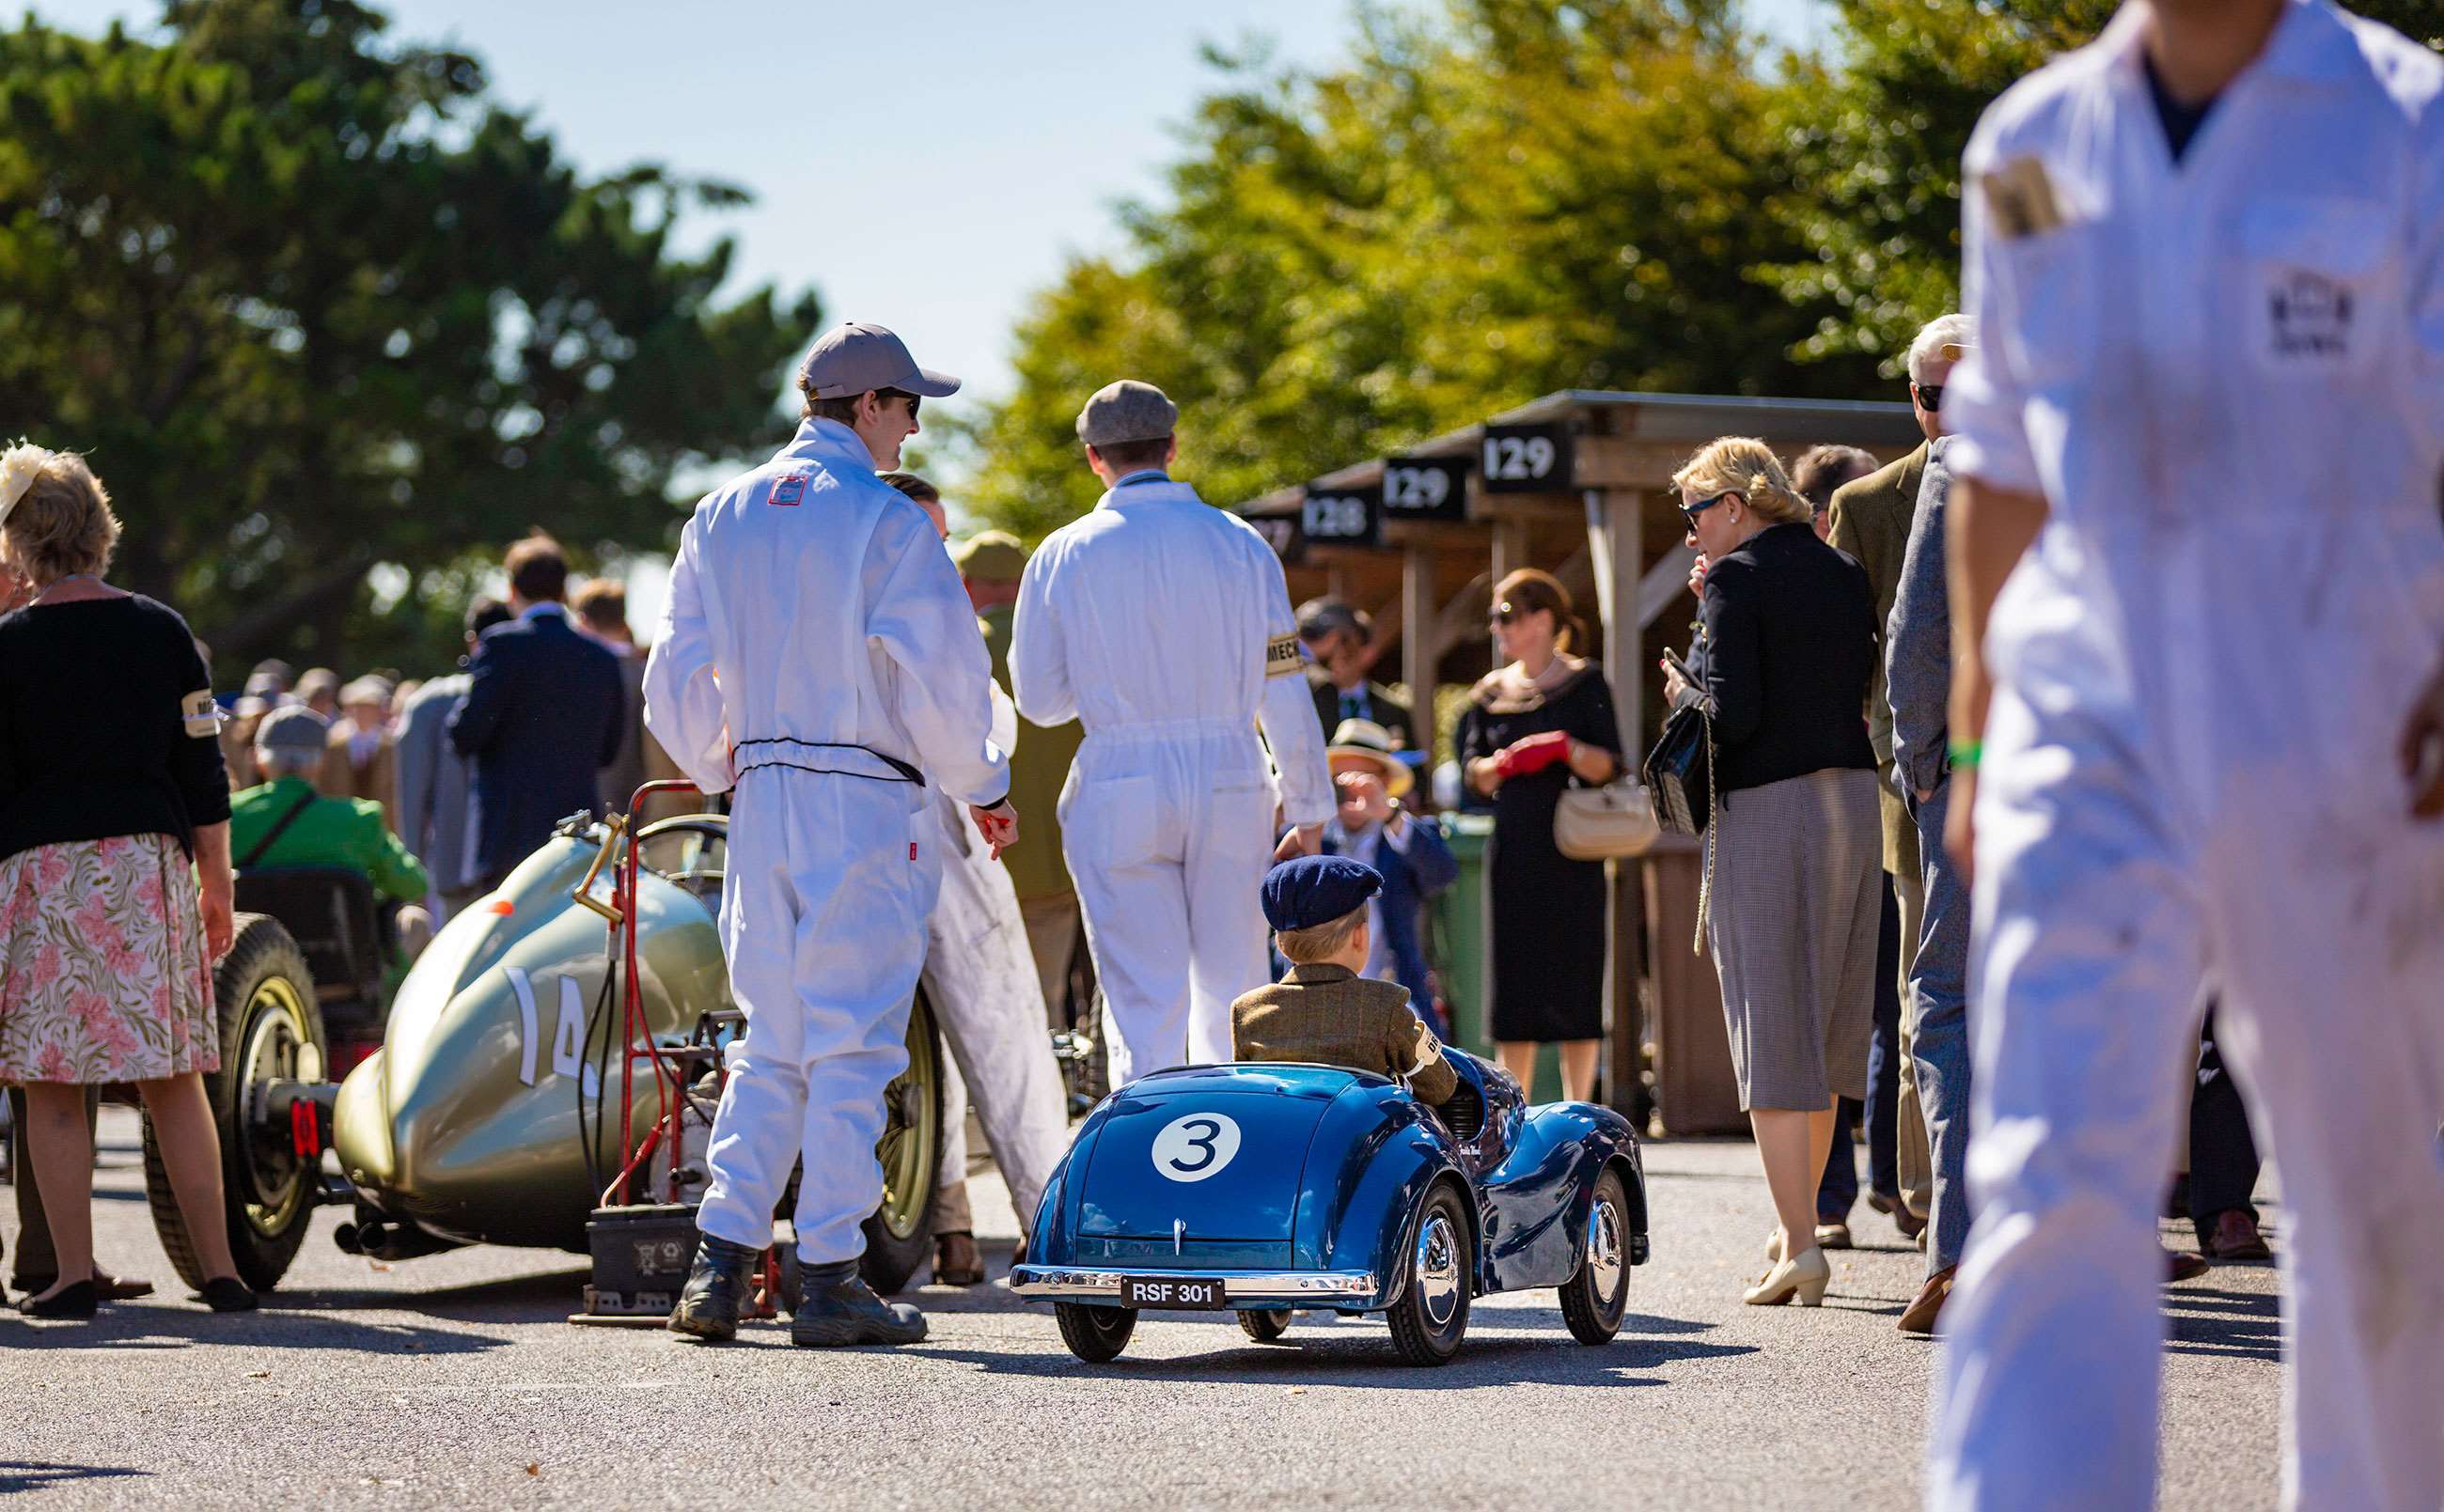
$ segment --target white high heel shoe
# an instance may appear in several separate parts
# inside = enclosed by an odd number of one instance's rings
[[[1796,1300],[1800,1306],[1820,1306],[1830,1279],[1830,1266],[1820,1247],[1813,1245],[1796,1256],[1777,1263],[1761,1282],[1743,1293],[1747,1305],[1773,1306]]]

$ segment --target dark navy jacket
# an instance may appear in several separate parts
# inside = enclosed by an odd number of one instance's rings
[[[1356,855],[1351,857],[1375,867],[1385,880],[1379,901],[1384,939],[1397,979],[1409,992],[1413,1007],[1430,1026],[1442,1023],[1435,1006],[1423,937],[1423,906],[1426,900],[1450,886],[1457,876],[1457,864],[1435,821],[1411,814],[1407,820],[1407,853],[1396,849],[1377,832],[1372,855]],[[1337,825],[1327,825],[1323,850],[1335,855]]]
[[[555,822],[579,810],[601,812],[598,771],[617,757],[627,719],[619,660],[611,651],[577,631],[555,605],[485,632],[468,667],[471,687],[449,725],[453,747],[476,763],[476,796],[479,811],[476,874],[494,877],[517,864],[547,839]]]

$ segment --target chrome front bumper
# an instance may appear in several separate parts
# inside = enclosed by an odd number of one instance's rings
[[[1374,1299],[1381,1289],[1374,1275],[1364,1272],[1293,1272],[1198,1271],[1020,1264],[1010,1271],[1011,1290],[1023,1298],[1050,1300],[1117,1301],[1124,1278],[1172,1282],[1184,1276],[1217,1277],[1223,1282],[1226,1298],[1234,1302],[1287,1302],[1319,1305],[1343,1304]]]

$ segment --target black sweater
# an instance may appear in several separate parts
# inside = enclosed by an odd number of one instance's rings
[[[42,845],[158,833],[176,837],[191,853],[194,828],[229,819],[230,799],[206,669],[182,617],[141,595],[35,605],[0,618],[0,858]]]
[[[1862,714],[1876,653],[1872,590],[1865,570],[1851,557],[1819,541],[1807,524],[1773,525],[1710,565],[1704,583],[1696,657],[1693,664],[1713,707],[1717,786],[1724,791],[1754,787],[1828,768],[1872,768],[1875,763]]]

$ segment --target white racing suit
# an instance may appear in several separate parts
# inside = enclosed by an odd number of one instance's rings
[[[1272,852],[1277,800],[1286,824],[1320,824],[1334,812],[1322,732],[1303,673],[1282,567],[1255,529],[1157,472],[1124,477],[1091,512],[1053,532],[1028,563],[1016,610],[1010,670],[1020,711],[1041,726],[1080,718],[1086,733],[1060,803],[1065,846],[1104,1001],[1112,1085],[1173,1065],[1230,1060],[1231,1000],[1269,980],[1260,887]]]
[[[2156,1234],[2204,986],[2220,989],[2217,1034],[2282,1172],[2288,1504],[2435,1512],[2444,1484],[2444,827],[2414,824],[2395,751],[2416,691],[2444,661],[2444,63],[2390,34],[2293,0],[2265,54],[2230,86],[2176,169],[2139,67],[2140,8],[2126,8],[2101,39],[2007,93],[1968,149],[1967,292],[1983,341],[1947,387],[1953,467],[1982,485],[2043,493],[2050,519],[1994,606],[1986,650],[1997,682],[1977,795],[1971,1240],[1945,1318],[1927,1496],[1932,1506],[2143,1508],[2156,1491],[2161,1257]],[[2006,234],[1979,181],[2023,158],[2042,162],[2063,222]]]
[[[929,520],[914,503],[876,478],[869,452],[847,426],[812,418],[771,462],[707,496],[684,530],[646,677],[646,723],[689,777],[710,793],[734,787],[721,926],[733,996],[748,1017],[712,1134],[701,1231],[746,1245],[769,1244],[773,1210],[795,1161],[805,1161],[794,1221],[800,1257],[810,1265],[855,1259],[863,1249],[860,1226],[879,1202],[883,1089],[905,1064],[904,1033],[941,873],[940,837],[930,808],[936,789],[960,802],[992,804],[1007,795],[1007,758],[991,741],[990,664],[972,609]]]
[[[1013,1204],[1022,1235],[1030,1231],[1046,1185],[1068,1145],[1065,1094],[1050,1046],[1042,992],[1012,879],[962,810],[944,799],[935,805],[945,855],[937,904],[927,924],[927,952],[922,979],[953,1058],[943,1088],[943,1142],[937,1180],[943,1192],[964,1185],[967,1169],[966,1114],[972,1099]],[[994,740],[1005,751],[1015,750],[1016,712],[996,688]],[[935,1229],[964,1229],[972,1226],[962,1198],[948,1208],[937,1202]]]

